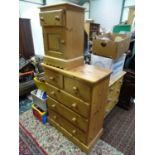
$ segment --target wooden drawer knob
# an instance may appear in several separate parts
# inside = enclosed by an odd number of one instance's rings
[[[107,102],[110,102],[111,100],[112,99],[108,99]]]
[[[55,18],[55,20],[59,21],[60,19],[60,17],[58,16],[53,17]]]
[[[54,115],[53,118],[56,119],[58,117]]]
[[[72,121],[75,122],[76,120],[75,116],[74,118],[73,116]]]
[[[72,105],[73,108],[76,108],[77,106],[76,102],[75,104],[74,102]]]
[[[55,108],[57,106],[54,104],[53,103],[52,108]]]
[[[66,42],[64,40],[60,40],[60,43],[63,44]]]
[[[44,21],[44,18],[42,17],[39,18],[41,19],[39,20]]]
[[[78,88],[75,86],[73,86],[73,90],[76,91],[78,91]]]
[[[72,134],[75,134],[76,132],[76,130],[72,130]]]
[[[51,76],[49,79],[51,80],[55,80],[55,78]]]
[[[55,95],[55,91],[53,91],[49,94],[54,95]]]

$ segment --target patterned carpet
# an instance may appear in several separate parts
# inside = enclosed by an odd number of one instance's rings
[[[38,143],[28,130],[26,130],[24,126],[20,124],[19,125],[19,145],[20,143],[19,148],[19,155],[47,155],[47,154]]]
[[[104,133],[102,137],[102,141],[103,140],[109,144],[125,154],[126,155],[135,155],[135,109],[134,105],[133,108],[127,111],[127,110],[122,109],[117,106],[116,106],[106,118],[104,124]]]
[[[127,111],[116,106],[112,111],[106,118],[104,124],[104,135],[102,136],[102,140],[103,140],[109,144],[114,147],[118,150],[122,152],[126,155],[135,155],[135,108],[134,106],[131,110]],[[25,99],[20,100],[20,107],[19,105],[20,116],[24,112],[30,109],[31,109],[31,107],[32,101],[27,98],[23,98]],[[20,141],[20,150],[21,154],[19,155],[28,155],[29,153],[26,152],[31,152],[30,154],[33,154],[34,150],[31,150],[31,147],[25,143],[21,137],[19,137]]]
[[[24,112],[30,109],[31,109],[32,104],[32,100],[31,100],[26,97],[23,97],[19,99],[19,113],[20,115]]]
[[[50,155],[87,155],[83,152],[76,146],[66,138],[57,130],[53,127],[47,123],[48,124],[44,125],[37,120],[33,115],[31,110],[29,110],[20,115],[20,136],[22,140],[26,142],[30,149],[29,149],[31,152],[31,154],[40,155],[46,154],[46,152]],[[98,140],[97,144],[94,147],[90,155],[123,155],[122,153],[118,151],[107,143],[101,140]],[[24,151],[20,149],[20,155],[24,155],[21,153],[24,152]]]

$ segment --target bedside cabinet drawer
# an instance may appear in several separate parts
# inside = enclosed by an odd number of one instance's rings
[[[40,15],[40,22],[42,26],[65,26],[65,11],[62,9],[58,10],[56,10],[41,12]]]
[[[91,88],[87,85],[84,83],[74,79],[68,77],[64,77],[64,90],[81,99],[87,102],[89,102],[91,99]]]
[[[60,87],[58,88],[63,88],[63,76],[60,74],[54,71],[47,69],[45,69],[45,77],[46,81],[55,86]]]
[[[51,97],[55,99],[63,104],[75,112],[87,118],[89,117],[90,105],[87,103],[81,100],[80,99],[73,96],[67,93],[66,92],[56,88],[56,87],[53,86],[47,83],[46,84],[47,90],[47,94]]]
[[[50,111],[49,114],[48,122],[49,121],[52,125],[53,123],[60,127],[65,129],[66,131],[67,132],[71,135],[75,137],[81,141],[81,142],[86,143],[86,133],[85,133],[78,129],[70,123],[65,119],[59,115],[55,112],[54,111]]]
[[[75,126],[80,128],[81,129],[86,132],[88,127],[88,120],[85,119],[80,116],[66,107],[60,103],[59,103],[55,100],[51,99],[53,98],[48,97],[47,101],[48,109],[52,110],[56,112],[65,118],[71,123],[75,125]]]

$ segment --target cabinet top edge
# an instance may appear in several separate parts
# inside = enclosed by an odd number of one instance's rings
[[[47,5],[39,7],[40,10],[48,8],[56,7],[63,6],[75,8],[83,11],[85,8],[79,5],[73,3],[65,2],[61,2],[57,3],[54,3]]]

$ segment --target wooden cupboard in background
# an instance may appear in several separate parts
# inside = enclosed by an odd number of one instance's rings
[[[120,93],[124,78],[124,77],[126,73],[127,72],[121,71],[119,74],[110,79],[108,91],[107,104],[105,110],[105,117],[111,112],[114,107],[118,104],[119,100]]]
[[[88,35],[88,39],[91,40],[94,38],[92,37],[96,37],[94,36],[99,35],[100,29],[100,24],[97,23],[85,22],[84,26],[85,30],[86,31]]]

